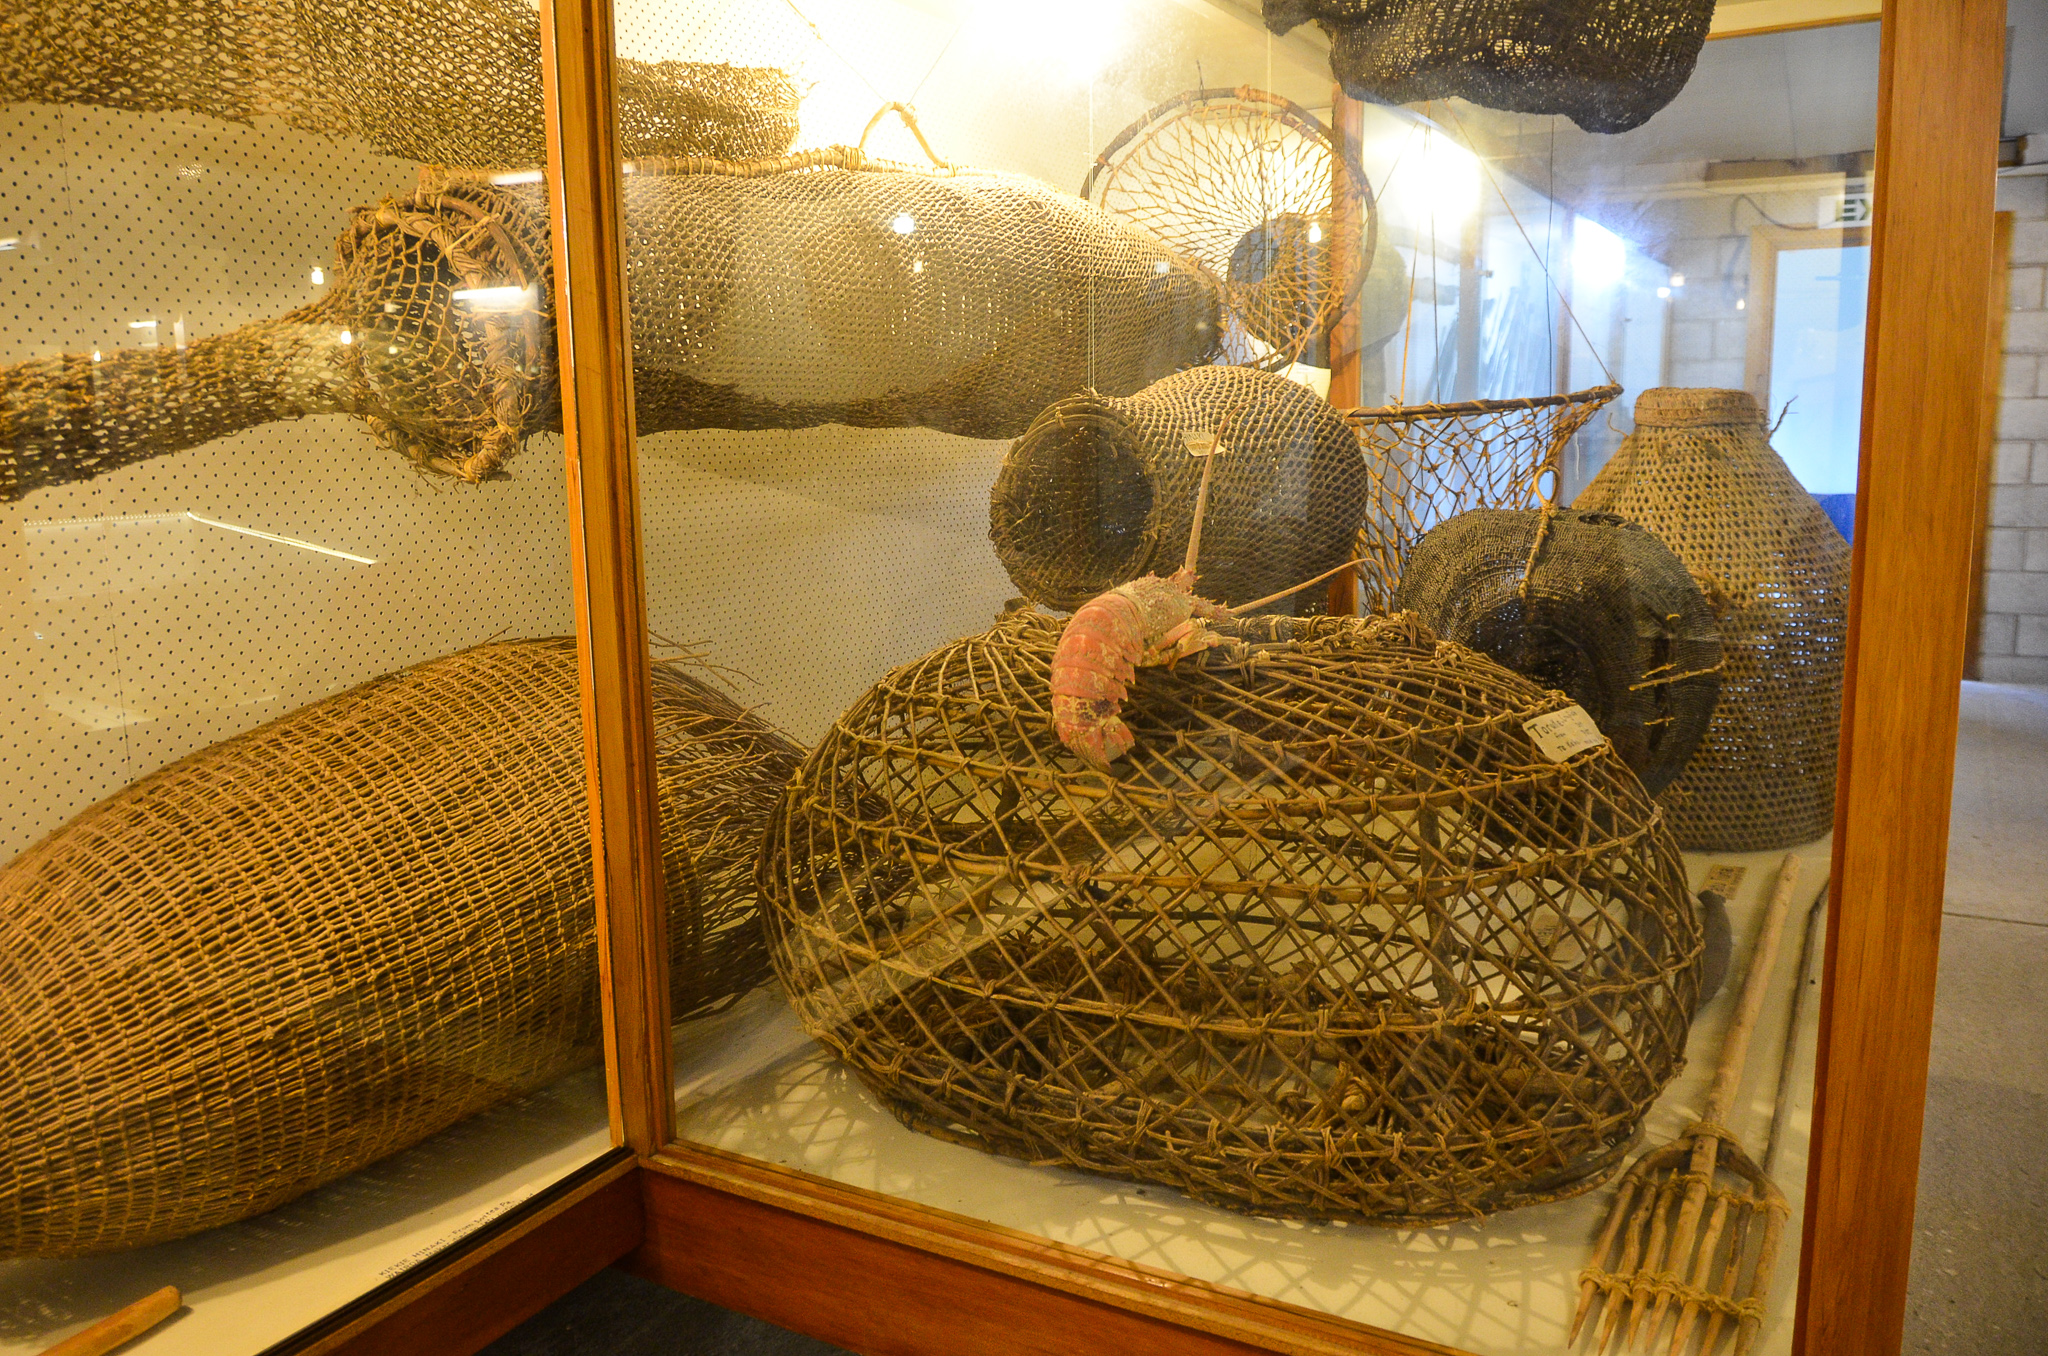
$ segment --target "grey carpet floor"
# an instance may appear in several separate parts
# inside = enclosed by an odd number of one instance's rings
[[[844,1356],[838,1349],[812,1339],[679,1294],[620,1271],[608,1268],[487,1348],[479,1356]]]

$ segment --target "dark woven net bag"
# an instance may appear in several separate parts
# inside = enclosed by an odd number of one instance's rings
[[[1027,610],[892,673],[840,718],[788,787],[764,843],[760,882],[775,964],[801,1020],[910,1127],[1003,1155],[1173,1186],[1210,1202],[1267,1215],[1441,1222],[1585,1191],[1615,1168],[1641,1117],[1681,1064],[1702,948],[1680,860],[1655,806],[1607,745],[1554,764],[1534,750],[1522,722],[1565,701],[1410,618],[1259,618],[1236,628],[1240,643],[1141,674],[1124,710],[1138,743],[1113,777],[1087,769],[1052,733],[1048,673],[1062,624]]]
[[[1710,26],[1715,0],[1263,0],[1264,22],[1276,34],[1313,20],[1330,37],[1332,70],[1351,96],[1395,105],[1457,96],[1490,108],[1530,114],[1564,114],[1588,132],[1618,133],[1641,125],[1674,99],[1689,79]]]
[[[1484,652],[1545,688],[1561,691],[1589,714],[1653,797],[1679,775],[1708,727],[1718,692],[1722,650],[1713,613],[1681,562],[1655,537],[1616,515],[1575,511],[1481,509],[1462,514],[1426,533],[1406,562],[1395,597],[1396,608],[1413,611],[1439,635]]]
[[[1680,844],[1702,851],[1765,851],[1811,842],[1832,830],[1850,573],[1850,547],[1770,446],[1761,408],[1747,392],[1659,387],[1642,393],[1635,408],[1636,429],[1576,501],[1577,508],[1621,514],[1656,534],[1686,566],[1716,614],[1725,656],[1716,711],[1685,772],[1663,797]]]
[[[259,1213],[401,1149],[481,1109],[541,1086],[598,1058],[599,990],[578,671],[570,639],[489,644],[370,682],[176,762],[95,806],[0,870],[0,1255],[70,1256],[158,1242]],[[653,671],[675,1017],[716,1009],[766,978],[766,947],[755,912],[751,873],[763,821],[801,751],[678,665]]]
[[[1205,460],[1189,454],[1188,435],[1221,431],[1201,540],[1199,592],[1229,605],[1254,601],[1341,565],[1349,559],[1372,486],[1356,437],[1328,404],[1298,382],[1239,367],[1201,367],[1166,377],[1127,399],[1086,392],[1046,408],[1007,453],[991,494],[990,535],[998,557],[1024,597],[1069,611],[1108,589],[1148,573],[1171,574],[1184,559]],[[1317,590],[1307,590],[1275,606],[1321,611]]]
[[[645,168],[625,181],[637,430],[924,426],[974,437],[1015,437],[1050,403],[1088,384],[1119,396],[1212,355],[1218,340],[1218,285],[1143,233],[1023,176],[893,170],[843,148],[763,162],[693,161]],[[308,307],[176,350],[124,350],[98,362],[80,352],[0,368],[0,500],[83,479],[264,423],[318,413],[351,412],[422,470],[474,482],[497,474],[530,433],[560,427],[545,189],[428,170],[416,195],[358,210],[339,247],[340,265],[328,295]]]

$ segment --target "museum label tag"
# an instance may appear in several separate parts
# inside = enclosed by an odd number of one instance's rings
[[[1541,754],[1551,762],[1562,762],[1576,755],[1605,743],[1606,739],[1592,719],[1580,706],[1574,704],[1523,722],[1525,730]]]
[[[1191,457],[1204,457],[1227,450],[1220,445],[1217,433],[1212,430],[1188,430],[1183,433],[1184,444],[1187,452]]]
[[[1748,867],[1739,864],[1721,863],[1711,867],[1701,887],[1701,892],[1712,892],[1720,895],[1725,899],[1732,900],[1746,873]]]

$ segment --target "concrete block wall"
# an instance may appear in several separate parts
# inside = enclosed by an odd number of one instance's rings
[[[2015,213],[2008,291],[1999,418],[1991,477],[1979,675],[1987,681],[2048,685],[2048,176],[2003,178],[1998,186],[1998,209]]]

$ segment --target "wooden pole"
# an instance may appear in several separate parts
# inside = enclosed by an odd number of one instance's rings
[[[1328,339],[1330,370],[1329,402],[1338,409],[1354,409],[1363,403],[1360,318],[1355,304],[1340,316]],[[1333,218],[1332,267],[1340,277],[1371,263],[1358,257],[1363,237],[1363,223],[1356,203],[1335,191],[1336,177],[1333,173]],[[1363,137],[1363,104],[1345,94],[1341,84],[1332,84],[1332,128],[1343,158],[1355,158]],[[1333,615],[1356,615],[1358,608],[1356,571],[1340,573],[1328,586],[1327,611]]]

